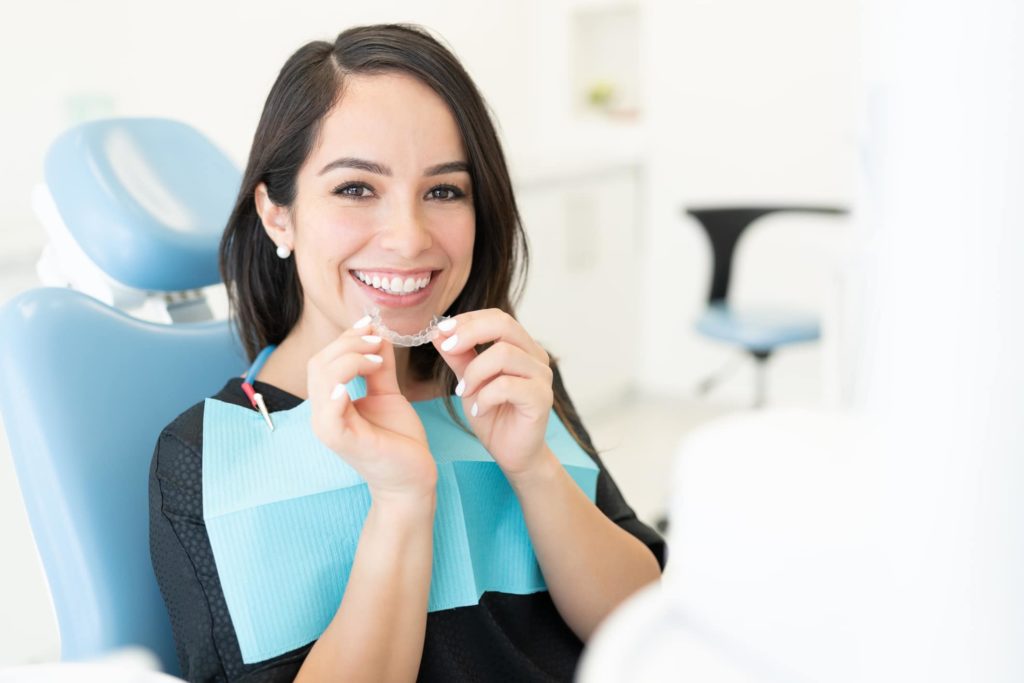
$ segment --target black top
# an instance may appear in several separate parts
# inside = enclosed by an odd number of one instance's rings
[[[292,681],[313,643],[258,663],[244,664],[225,600],[203,518],[202,471],[203,402],[179,415],[160,435],[150,467],[150,553],[158,583],[168,609],[182,676],[190,681]],[[525,595],[485,592],[477,605],[432,612],[428,615],[418,681],[571,681],[582,649],[580,641],[562,619],[547,591]],[[599,469],[595,505],[612,520],[645,543],[664,569],[666,548],[660,535],[637,519],[598,457],[594,459]],[[255,389],[263,394],[270,412],[294,408],[302,399],[266,383],[256,382]],[[250,408],[239,378],[232,378],[214,398]],[[589,446],[592,441],[572,409],[569,421]],[[568,401],[557,367],[553,367],[553,390]]]

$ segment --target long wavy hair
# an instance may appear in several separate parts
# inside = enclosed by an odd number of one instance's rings
[[[267,345],[281,343],[299,320],[303,306],[303,291],[293,259],[278,259],[273,242],[265,234],[254,200],[255,187],[264,182],[270,199],[279,206],[291,206],[295,199],[297,174],[319,139],[323,119],[342,98],[346,77],[398,72],[417,78],[445,101],[457,124],[467,156],[474,194],[476,234],[469,279],[445,315],[495,307],[515,317],[514,304],[520,300],[529,264],[529,251],[502,149],[486,105],[469,75],[452,52],[418,25],[384,24],[350,28],[339,34],[334,42],[315,41],[302,46],[285,63],[270,91],[257,127],[241,186],[220,245],[220,271],[227,288],[232,322],[250,361]],[[441,390],[446,408],[455,423],[472,435],[471,430],[458,418],[451,397],[458,379],[431,344],[410,348],[410,372],[417,381],[431,381]],[[579,419],[560,381],[555,381],[554,409],[576,441],[593,456],[594,449],[571,423]],[[557,376],[556,358],[549,363]],[[478,346],[480,352],[490,344]]]

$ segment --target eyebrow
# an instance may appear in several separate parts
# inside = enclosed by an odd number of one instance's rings
[[[392,176],[391,168],[377,162],[351,157],[345,157],[329,162],[317,175],[322,175],[336,168],[352,168],[383,176]],[[428,167],[424,171],[424,176],[433,176],[457,172],[469,172],[469,166],[467,162],[461,161],[451,161]]]

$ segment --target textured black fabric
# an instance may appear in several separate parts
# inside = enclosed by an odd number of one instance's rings
[[[151,560],[169,613],[183,678],[193,681],[293,681],[312,643],[264,662],[244,664],[221,587],[203,517],[202,480],[202,436],[203,402],[183,413],[161,432],[152,460],[149,479]],[[583,646],[558,613],[548,591],[526,595],[486,592],[477,605],[428,613],[419,681],[571,681]],[[665,568],[665,544],[656,532],[638,520],[598,458],[594,458],[599,470],[595,504],[611,519],[645,543]],[[300,404],[301,399],[269,384],[255,382],[271,411],[286,410]],[[230,379],[215,399],[249,407],[239,378]],[[589,446],[591,439],[575,415],[569,420]],[[556,366],[554,373],[554,390],[568,399]]]

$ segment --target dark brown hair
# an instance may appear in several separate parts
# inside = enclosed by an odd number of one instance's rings
[[[444,314],[449,315],[494,307],[513,315],[528,272],[529,252],[501,145],[484,101],[467,73],[452,52],[419,26],[399,24],[354,27],[339,34],[333,44],[319,40],[304,45],[287,60],[270,91],[256,130],[236,203],[228,221],[220,247],[220,270],[227,287],[233,323],[250,361],[267,345],[281,343],[300,318],[304,296],[293,259],[278,259],[273,242],[265,234],[254,201],[255,188],[263,181],[272,202],[289,207],[295,201],[297,174],[318,141],[323,119],[342,98],[346,76],[400,72],[416,78],[434,91],[448,105],[461,134],[472,182],[476,227],[471,273],[463,290]],[[418,381],[430,380],[443,390],[444,403],[452,419],[468,433],[472,432],[459,420],[451,400],[457,379],[432,344],[410,348],[410,373]],[[560,381],[555,383],[554,410],[583,449],[594,455],[592,447],[571,424],[579,419]],[[551,358],[551,367],[557,374],[556,359]]]

